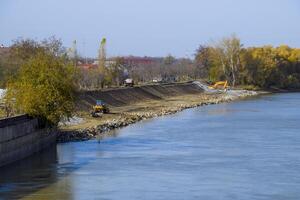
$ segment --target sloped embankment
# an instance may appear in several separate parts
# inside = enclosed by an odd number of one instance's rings
[[[79,110],[86,111],[90,109],[92,105],[96,102],[97,98],[102,100],[111,106],[116,107],[129,105],[135,103],[141,102],[149,100],[162,100],[167,97],[184,95],[201,93],[204,91],[200,87],[195,84],[191,83],[178,83],[176,84],[154,85],[143,86],[128,88],[122,88],[105,90],[97,91],[89,91],[81,92],[78,97],[78,101],[77,106]]]
[[[179,84],[159,85],[152,85],[130,88],[125,88],[113,89],[102,91],[95,91],[83,92],[79,95],[78,108],[83,111],[87,111],[90,107],[97,99],[101,99],[105,101],[109,104],[113,111],[111,114],[104,115],[100,118],[92,118],[86,117],[83,124],[66,127],[59,132],[57,140],[58,142],[79,141],[91,139],[96,137],[100,138],[105,136],[111,130],[129,125],[139,121],[155,117],[172,114],[183,110],[189,108],[231,101],[246,97],[258,95],[257,92],[241,90],[235,90],[224,92],[219,91],[207,92],[197,84],[191,83],[183,83]]]

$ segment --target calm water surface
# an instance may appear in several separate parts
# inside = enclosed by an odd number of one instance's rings
[[[99,142],[95,140],[85,142],[60,144],[46,152],[34,156],[21,162],[0,169],[0,199],[126,199],[130,200],[139,199],[197,199],[213,200],[234,199],[241,200],[266,199],[275,200],[300,199],[300,93],[263,96],[255,99],[225,104],[215,105],[192,109],[173,115],[145,121],[114,132],[114,137],[107,138]]]

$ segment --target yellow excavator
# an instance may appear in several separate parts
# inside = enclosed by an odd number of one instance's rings
[[[107,105],[108,104],[106,104],[101,100],[96,100],[96,105],[93,106],[93,110],[91,112],[91,116],[94,117],[100,117],[102,114],[109,113],[109,109]]]
[[[219,81],[217,82],[213,85],[209,86],[209,89],[224,89],[224,90],[228,89],[229,85],[228,87],[228,82],[226,81]]]

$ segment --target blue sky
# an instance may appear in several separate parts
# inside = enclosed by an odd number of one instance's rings
[[[106,37],[108,55],[113,56],[119,55],[164,56],[170,54],[180,57],[191,56],[199,44],[205,44],[236,32],[246,46],[255,46],[267,44],[277,45],[287,44],[293,47],[300,47],[300,0],[294,0],[0,0],[0,42],[9,45],[13,39],[20,37],[38,39],[42,39],[54,35],[63,40],[65,46],[71,46],[72,41],[76,39],[78,43],[78,51],[85,56],[96,56],[101,37]]]

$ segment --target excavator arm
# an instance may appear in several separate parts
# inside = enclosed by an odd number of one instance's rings
[[[226,81],[218,81],[220,82],[216,82],[214,85],[210,86],[209,85],[209,89],[217,89],[221,87],[224,89],[227,89],[228,87],[228,82]]]

